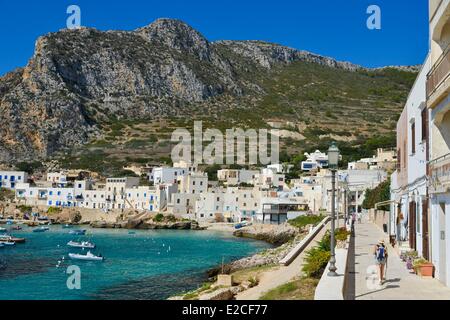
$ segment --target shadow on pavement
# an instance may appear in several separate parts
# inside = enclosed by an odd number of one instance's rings
[[[347,277],[348,279],[346,283],[346,288],[344,298],[346,300],[355,300],[356,286],[356,279],[355,256],[355,237],[353,233],[350,238],[350,242],[348,256],[348,269],[347,267],[348,272]]]

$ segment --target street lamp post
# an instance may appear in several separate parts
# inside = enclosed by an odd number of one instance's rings
[[[328,149],[328,162],[332,175],[332,199],[331,224],[330,247],[331,252],[330,253],[330,265],[329,269],[328,276],[337,276],[335,262],[336,264],[335,253],[335,182],[336,172],[338,167],[339,155],[339,150],[334,141]]]

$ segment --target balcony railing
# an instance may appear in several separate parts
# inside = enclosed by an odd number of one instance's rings
[[[439,58],[430,71],[427,76],[427,82],[426,87],[427,99],[449,78],[450,74],[450,44],[444,51],[440,58]]]
[[[431,179],[432,184],[435,189],[440,187],[444,183],[450,183],[450,153],[435,159],[429,162]]]

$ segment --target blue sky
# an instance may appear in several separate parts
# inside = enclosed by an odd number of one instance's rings
[[[376,67],[388,65],[413,65],[422,63],[428,50],[428,0],[281,0],[275,1],[257,0],[225,0],[221,1],[187,0],[128,0],[124,1],[90,0],[55,1],[45,0],[34,1],[0,0],[0,75],[26,64],[33,53],[35,41],[40,35],[56,31],[65,27],[67,18],[66,9],[70,4],[80,5],[82,16],[82,25],[103,30],[131,30],[148,24],[160,17],[178,18],[186,22],[198,30],[211,41],[224,39],[243,40],[263,40],[282,44],[370,67]],[[366,10],[368,6],[375,4],[381,8],[382,30],[369,30],[366,26],[367,15]]]

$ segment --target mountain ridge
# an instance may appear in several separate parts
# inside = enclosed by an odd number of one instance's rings
[[[101,135],[105,125],[116,119],[134,119],[168,117],[191,113],[191,105],[201,104],[208,106],[215,99],[234,100],[232,104],[241,99],[264,96],[268,94],[265,83],[273,71],[295,63],[308,63],[348,72],[372,72],[372,70],[347,62],[341,62],[331,58],[275,44],[255,40],[243,41],[225,40],[210,42],[200,33],[180,20],[161,18],[146,26],[130,31],[100,31],[94,28],[66,29],[39,37],[36,42],[34,53],[25,67],[19,68],[0,77],[0,111],[6,120],[0,124],[0,161],[14,161],[44,159],[66,148],[82,145]]]

